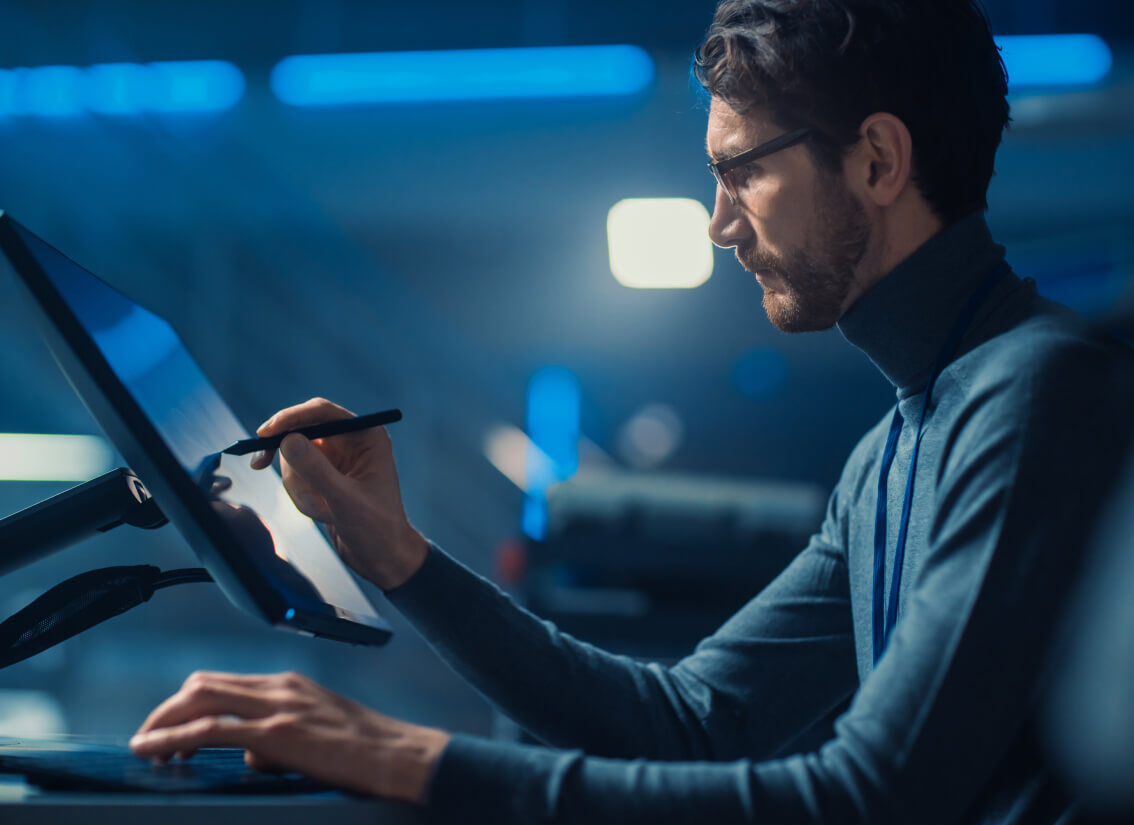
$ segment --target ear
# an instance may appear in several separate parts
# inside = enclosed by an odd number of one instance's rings
[[[886,207],[892,205],[909,185],[912,175],[912,140],[908,129],[900,119],[888,113],[876,113],[864,120],[860,128],[861,139],[850,159],[851,170],[856,186],[864,197],[878,207]]]

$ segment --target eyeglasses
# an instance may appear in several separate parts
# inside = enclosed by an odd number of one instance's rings
[[[735,188],[729,180],[728,173],[732,170],[749,163],[800,143],[811,134],[812,129],[804,127],[789,132],[730,158],[715,162],[711,161],[707,164],[715,179],[729,197],[734,206],[738,200]]]

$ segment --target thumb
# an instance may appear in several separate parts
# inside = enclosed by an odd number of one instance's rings
[[[281,457],[304,485],[325,498],[331,503],[337,498],[342,488],[345,478],[323,453],[304,436],[294,433],[287,436],[280,445]]]

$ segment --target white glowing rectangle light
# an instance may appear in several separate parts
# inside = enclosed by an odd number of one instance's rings
[[[618,282],[627,287],[665,289],[698,287],[711,277],[713,265],[713,251],[708,235],[710,216],[704,205],[697,200],[681,198],[637,198],[621,200],[609,210],[607,222],[608,245],[611,271]]]
[[[19,433],[0,433],[0,481],[40,481],[85,482],[114,468],[114,451],[104,439],[97,436]]]

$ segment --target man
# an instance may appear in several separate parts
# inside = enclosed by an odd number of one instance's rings
[[[697,74],[712,96],[706,142],[718,184],[710,236],[757,276],[770,320],[785,331],[839,328],[896,385],[897,409],[864,436],[847,463],[818,534],[778,578],[686,659],[669,669],[612,656],[556,632],[425,540],[403,514],[388,436],[374,431],[313,443],[293,434],[281,444],[283,480],[300,510],[325,524],[345,561],[384,590],[459,673],[550,748],[498,743],[399,722],[330,694],[302,677],[197,674],[148,718],[133,745],[141,755],[166,755],[210,744],[244,746],[253,765],[283,765],[359,791],[429,804],[441,818],[503,822],[1064,821],[1071,804],[1048,776],[1034,742],[1033,724],[1056,615],[1077,567],[1082,536],[1125,444],[1133,372],[1123,359],[1009,271],[984,222],[985,195],[1008,112],[1004,69],[979,6],[968,0],[723,0],[697,56]],[[278,413],[259,430],[266,436],[350,413],[317,398]],[[794,753],[793,739],[851,699],[832,740],[813,753]]]

